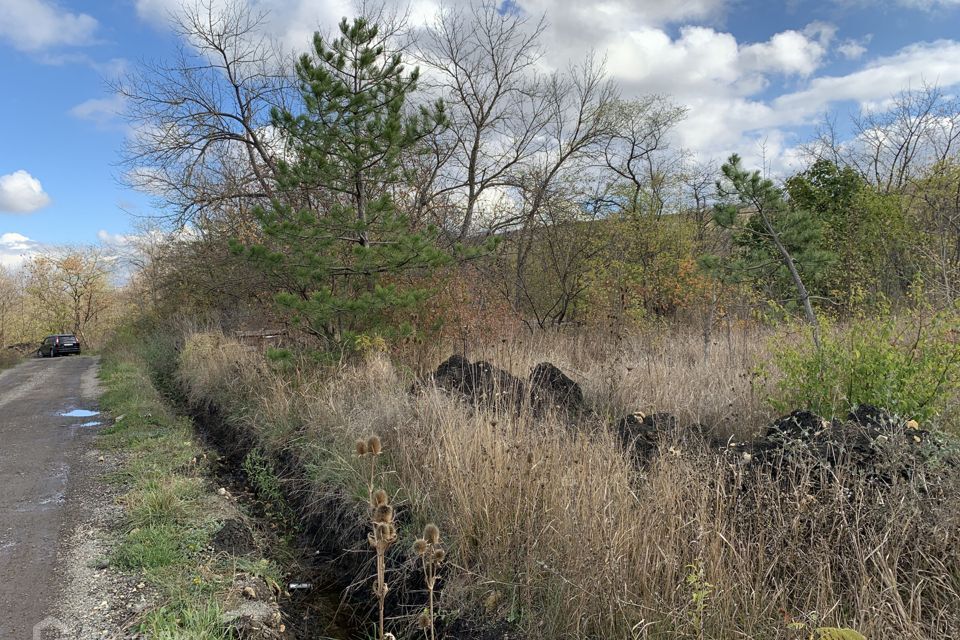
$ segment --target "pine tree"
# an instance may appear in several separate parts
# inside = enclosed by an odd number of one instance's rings
[[[737,252],[731,260],[724,263],[715,258],[707,261],[714,268],[735,276],[748,277],[756,281],[769,280],[781,276],[793,287],[793,296],[802,309],[807,322],[811,325],[814,342],[819,349],[819,325],[806,282],[818,279],[833,259],[833,255],[824,248],[822,229],[817,218],[804,211],[791,207],[784,197],[783,191],[770,180],[762,177],[758,171],[751,172],[743,167],[739,157],[734,153],[722,167],[723,179],[717,182],[717,194],[720,200],[715,209],[714,220],[721,226],[735,230]]]
[[[246,250],[284,285],[276,300],[291,313],[294,322],[331,344],[342,344],[359,333],[391,334],[403,329],[397,319],[397,311],[416,304],[429,294],[425,289],[401,285],[404,273],[427,271],[448,261],[450,256],[437,248],[435,228],[414,229],[409,218],[397,209],[390,192],[403,186],[400,156],[413,150],[424,135],[445,123],[442,105],[419,109],[415,115],[407,115],[406,100],[417,85],[418,70],[406,74],[399,54],[388,54],[379,38],[377,26],[361,18],[340,23],[340,36],[329,43],[316,33],[312,53],[302,55],[295,66],[302,99],[302,111],[274,110],[271,120],[282,138],[286,160],[279,163],[278,197],[257,215],[267,242]]]

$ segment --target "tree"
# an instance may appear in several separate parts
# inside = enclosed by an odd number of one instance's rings
[[[400,157],[429,132],[443,125],[443,106],[422,107],[413,117],[405,113],[406,100],[417,84],[418,70],[406,74],[399,54],[388,54],[378,39],[378,27],[359,17],[351,23],[344,19],[340,25],[340,36],[328,44],[319,33],[314,36],[312,53],[301,56],[296,65],[303,108],[298,114],[285,109],[274,109],[272,121],[289,150],[289,160],[278,160],[278,190],[270,206],[256,213],[267,242],[249,246],[248,253],[284,285],[276,300],[292,314],[293,321],[330,344],[341,344],[357,331],[393,331],[391,314],[423,299],[427,291],[401,283],[403,273],[433,268],[450,258],[435,247],[435,229],[413,229],[408,218],[396,209],[390,190],[401,183]]]
[[[71,331],[85,341],[92,337],[89,330],[100,320],[111,303],[111,287],[109,282],[110,262],[97,248],[45,253],[34,257],[26,265],[28,294],[37,302],[44,319],[44,330],[48,332]]]
[[[912,179],[926,167],[946,160],[954,154],[960,141],[960,99],[945,94],[936,86],[926,85],[917,90],[905,90],[893,97],[888,108],[879,110],[867,110],[853,118],[852,125],[855,135],[851,140],[841,140],[836,123],[828,120],[822,124],[816,140],[805,149],[813,160],[828,160],[838,165],[851,167],[880,192],[885,194],[902,192]]]
[[[124,99],[126,116],[134,132],[126,139],[123,157],[125,180],[135,188],[152,194],[178,225],[231,214],[236,224],[249,224],[251,204],[264,202],[273,194],[278,150],[270,126],[271,108],[284,106],[293,90],[282,51],[262,33],[267,14],[253,11],[243,0],[202,0],[171,15],[171,27],[181,40],[175,59],[159,63],[142,62],[134,72],[114,83],[114,90]]]
[[[663,96],[654,95],[632,100],[618,100],[612,105],[611,116],[613,127],[603,149],[603,161],[607,169],[613,173],[619,181],[628,186],[631,200],[625,207],[632,212],[646,211],[655,216],[662,215],[667,210],[671,189],[677,187],[682,169],[682,154],[670,153],[669,134],[685,116],[686,109],[672,104]]]
[[[13,336],[17,334],[16,329],[18,317],[18,311],[22,303],[22,294],[21,287],[16,277],[0,264],[0,350],[12,342]]]
[[[532,21],[521,12],[501,10],[499,3],[484,0],[471,6],[469,11],[445,9],[416,43],[415,54],[422,63],[430,67],[435,78],[429,88],[441,95],[447,103],[451,125],[443,138],[436,140],[435,153],[438,165],[435,177],[437,185],[432,197],[454,194],[463,197],[462,216],[458,223],[457,237],[462,241],[474,230],[480,202],[485,193],[508,186],[518,167],[542,149],[539,137],[547,123],[547,105],[542,98],[543,87],[533,69],[543,54],[538,43],[545,26],[543,19]]]
[[[838,165],[829,160],[821,159],[786,181],[786,189],[792,206],[817,218],[823,231],[825,247],[837,257],[825,274],[825,289],[834,300],[848,310],[868,296],[886,296],[899,294],[903,285],[911,280],[902,261],[909,233],[896,194],[880,194],[851,167]]]
[[[927,289],[937,297],[944,306],[952,306],[957,299],[960,288],[960,164],[955,158],[933,164],[923,175],[918,176],[911,188],[916,194],[911,215],[922,238],[913,245],[926,262]]]
[[[814,343],[819,348],[819,325],[804,278],[813,276],[832,257],[821,248],[821,234],[815,219],[807,213],[790,208],[783,196],[783,192],[770,180],[762,177],[759,171],[751,172],[743,168],[740,157],[735,154],[721,168],[723,178],[717,182],[717,194],[720,201],[715,208],[715,220],[719,225],[738,230],[739,260],[726,264],[727,268],[740,273],[754,275],[758,272],[770,273],[770,265],[778,265],[786,271],[795,291],[795,298],[802,308],[804,315],[812,330]]]

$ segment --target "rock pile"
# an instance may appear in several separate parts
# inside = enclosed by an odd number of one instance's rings
[[[909,475],[909,469],[917,463],[939,460],[951,465],[959,465],[957,456],[946,452],[941,441],[914,421],[901,418],[876,406],[862,405],[840,420],[828,420],[810,411],[795,411],[772,422],[761,435],[749,441],[737,442],[716,439],[704,425],[681,425],[677,417],[668,413],[630,414],[614,422],[612,427],[620,445],[638,466],[644,466],[666,445],[695,442],[699,446],[717,452],[732,464],[763,465],[775,470],[788,465],[806,465],[858,469],[878,478],[889,480],[895,475]],[[581,424],[591,414],[579,385],[551,362],[538,363],[525,380],[484,361],[472,362],[460,355],[453,355],[437,367],[431,378],[437,387],[459,395],[475,406],[515,411],[529,406],[537,415],[550,411],[566,416],[572,425]]]
[[[542,362],[535,366],[526,381],[485,361],[472,362],[460,355],[453,355],[438,366],[432,375],[432,380],[437,387],[462,395],[475,406],[480,406],[517,411],[527,404],[537,412],[553,410],[570,415],[578,415],[586,411],[582,390],[578,384],[552,363]]]
[[[725,448],[724,453],[755,464],[780,464],[791,461],[805,461],[832,467],[848,465],[859,470],[898,472],[913,462],[924,462],[941,455],[943,444],[928,431],[920,428],[916,421],[903,419],[877,407],[863,405],[848,414],[845,420],[827,420],[808,411],[796,411],[775,421],[760,438],[750,442],[734,443]]]

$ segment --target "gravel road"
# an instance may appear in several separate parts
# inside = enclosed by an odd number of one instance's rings
[[[97,417],[88,413],[95,411],[99,390],[97,378],[99,359],[85,355],[49,359],[31,359],[0,374],[0,638],[7,640],[34,638],[33,629],[55,610],[62,570],[57,561],[64,540],[73,533],[79,505],[71,504],[74,486],[89,465],[81,464],[85,452],[93,446]]]

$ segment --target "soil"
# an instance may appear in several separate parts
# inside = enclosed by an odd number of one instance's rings
[[[214,551],[240,556],[248,555],[256,550],[256,544],[251,529],[239,519],[230,519],[225,521],[220,530],[215,533],[211,541]]]

